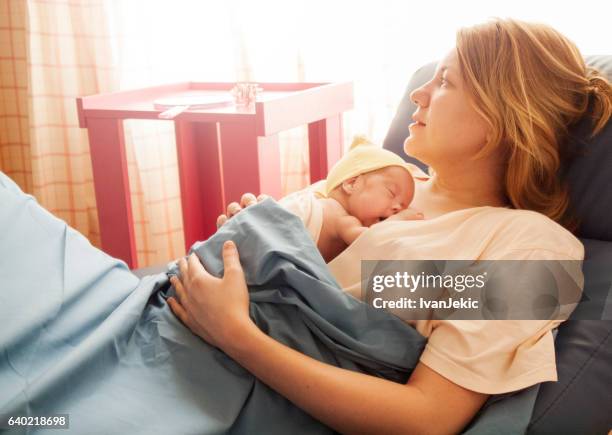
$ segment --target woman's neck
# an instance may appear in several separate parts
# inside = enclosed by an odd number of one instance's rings
[[[472,161],[473,165],[469,167],[461,167],[456,164],[450,164],[446,167],[435,168],[431,177],[419,185],[421,207],[427,208],[436,215],[456,210],[475,207],[486,206],[503,207],[509,204],[503,189],[504,182],[503,177],[504,172],[503,167],[482,160],[478,162]]]
[[[450,202],[459,205],[463,205],[467,207],[490,206],[506,206],[508,202],[500,188],[497,180],[494,181],[485,177],[446,178],[442,175],[435,173],[424,185],[425,190],[434,198],[446,199]]]

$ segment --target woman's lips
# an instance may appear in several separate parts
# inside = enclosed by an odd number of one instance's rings
[[[410,124],[409,125],[409,129],[415,128],[418,127],[424,127],[425,125],[425,124],[418,122],[414,122]]]

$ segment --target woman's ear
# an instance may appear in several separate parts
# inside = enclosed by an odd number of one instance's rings
[[[343,192],[349,195],[351,195],[355,190],[357,182],[357,180],[359,176],[355,176],[350,178],[343,181],[341,185]]]

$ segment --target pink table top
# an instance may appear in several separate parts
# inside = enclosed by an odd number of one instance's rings
[[[216,106],[202,109],[188,109],[177,116],[174,120],[201,122],[231,122],[252,120],[256,123],[258,136],[267,136],[308,123],[327,118],[353,108],[353,85],[349,82],[344,83],[257,83],[264,90],[259,93],[255,104],[247,107],[232,104]],[[217,83],[184,82],[133,90],[82,97],[77,99],[79,122],[80,127],[87,127],[87,118],[146,119],[158,119],[158,115],[166,109],[156,108],[154,102],[162,98],[209,95],[231,96],[230,91],[236,83]]]

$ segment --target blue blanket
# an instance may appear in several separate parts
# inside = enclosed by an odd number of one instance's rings
[[[0,415],[29,415],[70,414],[70,433],[172,434],[201,433],[329,433],[333,432],[266,386],[220,351],[195,336],[174,317],[164,300],[171,290],[166,273],[138,280],[121,262],[92,247],[84,237],[47,212],[0,172],[0,283],[0,316],[3,325],[0,334]],[[342,293],[299,220],[270,200],[242,212],[209,240],[193,247],[210,273],[222,275],[221,246],[227,238],[236,241],[249,285],[252,317],[261,329],[280,341],[312,357],[337,366],[399,382],[405,382],[425,345],[424,337],[392,315],[375,310]],[[517,424],[527,423],[534,400],[515,395],[509,399],[493,401],[471,430],[484,434],[496,426],[517,434]]]

